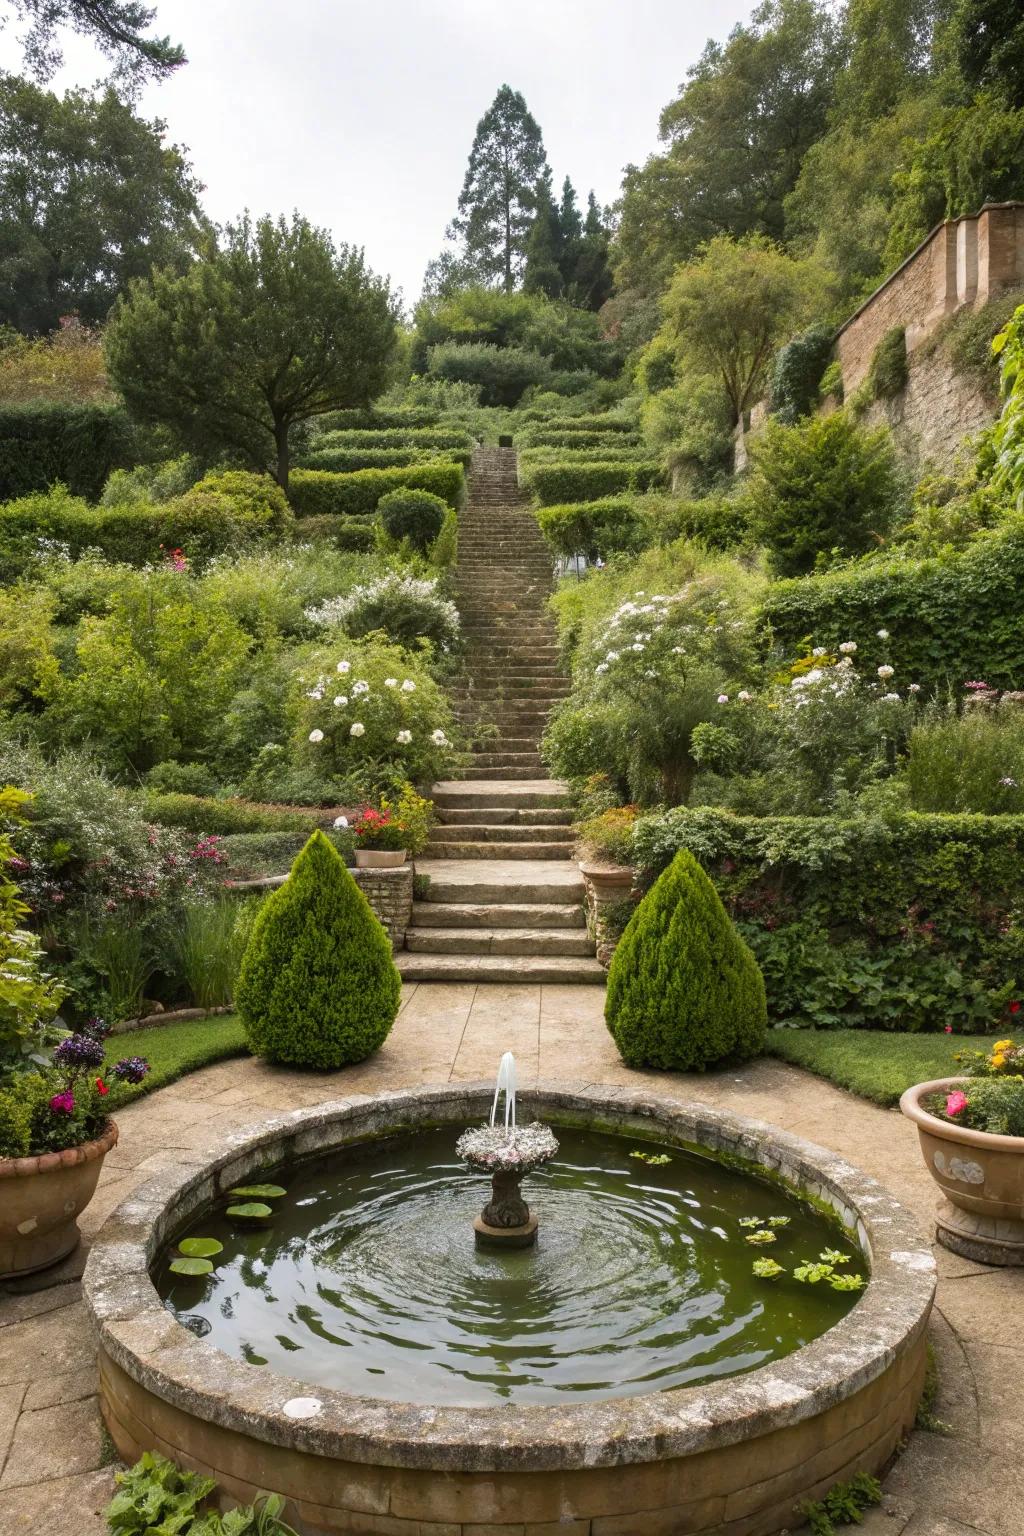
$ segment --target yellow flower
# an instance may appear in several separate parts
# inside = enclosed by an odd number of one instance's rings
[[[1014,1040],[1008,1039],[993,1043],[993,1052],[1004,1052],[1014,1048]]]
[[[1002,1068],[1005,1064],[1006,1058],[1004,1053],[1000,1052],[993,1053],[991,1060],[991,1065],[997,1069]]]

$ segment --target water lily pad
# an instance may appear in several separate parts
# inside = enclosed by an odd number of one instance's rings
[[[199,1277],[212,1273],[213,1265],[208,1258],[188,1257],[173,1260],[169,1266],[172,1273],[189,1277]]]
[[[272,1215],[271,1207],[261,1202],[248,1202],[243,1204],[228,1206],[226,1214],[230,1217],[245,1220],[253,1220],[264,1219]]]
[[[212,1238],[195,1237],[183,1239],[178,1245],[181,1254],[186,1258],[205,1259],[210,1259],[223,1251],[223,1244]]]
[[[237,1187],[228,1190],[230,1195],[252,1199],[262,1200],[278,1198],[286,1194],[285,1188],[277,1184],[268,1183]]]

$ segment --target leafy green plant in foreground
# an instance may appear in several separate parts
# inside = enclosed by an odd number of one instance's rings
[[[280,1519],[285,1503],[277,1494],[259,1495],[255,1505],[238,1507],[223,1515],[216,1509],[203,1510],[200,1506],[215,1492],[216,1481],[182,1469],[157,1453],[146,1452],[131,1469],[116,1474],[118,1489],[106,1512],[109,1532],[122,1536],[226,1536],[295,1536],[294,1530]]]

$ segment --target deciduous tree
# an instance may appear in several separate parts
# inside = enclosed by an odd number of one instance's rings
[[[164,78],[186,61],[183,49],[166,37],[147,35],[157,12],[135,0],[6,0],[20,18],[28,20],[31,25],[22,40],[26,62],[35,77],[44,81],[52,77],[64,60],[59,41],[60,28],[68,28],[91,39],[113,63],[115,77],[124,88],[135,89],[148,78]]]

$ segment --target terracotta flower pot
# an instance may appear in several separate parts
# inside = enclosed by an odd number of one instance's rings
[[[356,867],[361,868],[394,868],[401,867],[406,861],[407,854],[405,849],[393,850],[363,849],[355,849]]]
[[[922,1100],[935,1093],[944,1093],[969,1085],[973,1079],[950,1078],[917,1084],[906,1091],[900,1101],[901,1112],[916,1123],[926,1165],[944,1195],[937,1208],[936,1238],[944,1247],[979,1263],[1024,1266],[1024,1138],[987,1133],[942,1120],[922,1107]]]
[[[94,1195],[105,1154],[118,1142],[118,1126],[112,1120],[101,1137],[66,1150],[13,1159],[0,1159],[0,1279],[32,1273],[57,1263],[75,1249],[80,1239],[77,1219]]]

